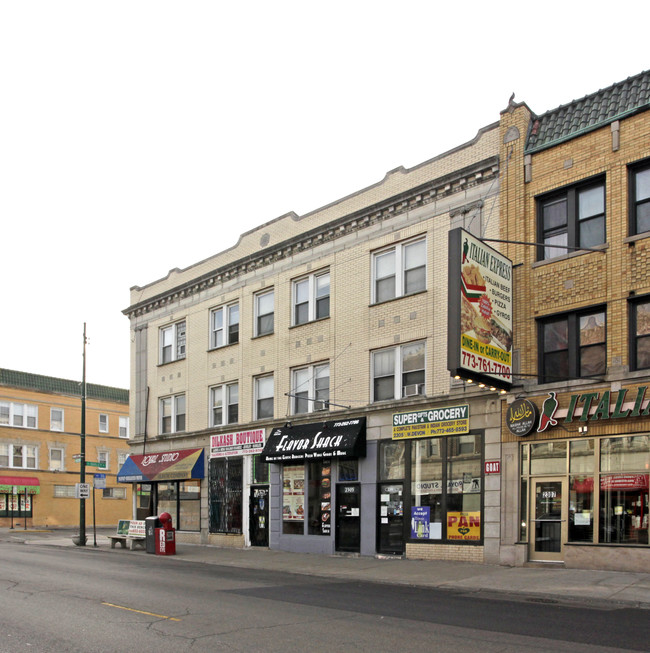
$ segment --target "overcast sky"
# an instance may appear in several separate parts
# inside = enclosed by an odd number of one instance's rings
[[[647,40],[648,2],[599,5],[589,2],[400,2],[366,1],[328,2],[110,1],[5,1],[0,4],[0,265],[1,278],[0,367],[77,380],[82,376],[83,322],[88,323],[87,381],[127,388],[129,383],[129,322],[122,312],[129,304],[129,287],[158,280],[174,267],[184,268],[234,245],[240,234],[292,210],[301,215],[381,180],[387,171],[400,166],[411,167],[472,139],[480,128],[498,120],[512,92],[535,112],[541,113],[650,68]]]

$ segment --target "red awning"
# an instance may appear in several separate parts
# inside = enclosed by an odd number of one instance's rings
[[[18,493],[24,493],[26,489],[29,494],[35,494],[40,492],[40,483],[38,478],[34,477],[8,476],[0,476],[0,493],[8,494],[9,493],[13,493],[13,488],[16,488]]]

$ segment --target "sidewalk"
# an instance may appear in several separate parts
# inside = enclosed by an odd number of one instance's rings
[[[353,580],[446,589],[512,598],[516,595],[521,600],[563,604],[573,603],[590,604],[608,607],[637,607],[650,610],[650,570],[646,573],[602,571],[556,568],[510,567],[446,561],[431,561],[291,553],[260,548],[233,549],[177,543],[177,555],[172,559],[203,564],[212,564],[238,568],[270,570],[332,579]],[[73,547],[73,530],[34,531],[2,528],[0,532],[0,542],[22,542],[28,544]],[[97,529],[97,547],[94,546],[93,532],[91,527],[87,531],[87,543],[85,549],[100,550],[116,555],[150,555],[143,551],[132,551],[119,548],[112,550],[107,535],[115,531],[111,529]],[[173,558],[160,558],[162,563]]]

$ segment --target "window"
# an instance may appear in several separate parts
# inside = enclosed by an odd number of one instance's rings
[[[109,452],[105,451],[98,451],[97,456],[97,462],[100,463],[99,469],[105,470],[109,469]]]
[[[540,321],[540,383],[556,382],[568,379],[603,375],[606,371],[606,316],[604,310],[589,312],[573,313]]]
[[[407,242],[391,248],[382,250],[373,254],[373,303],[379,303],[395,298],[421,291],[426,289],[426,239],[422,238],[418,240]]]
[[[28,445],[6,444],[0,444],[0,467],[35,469],[37,468],[37,447]]]
[[[631,303],[630,306],[630,369],[637,370],[650,368],[650,298],[645,298],[644,300]]]
[[[5,425],[19,427],[36,429],[38,426],[38,408],[36,405],[7,402],[0,402],[0,425]]]
[[[254,296],[255,328],[255,336],[260,336],[273,333],[274,329],[274,289],[258,293]]]
[[[209,529],[211,533],[233,533],[238,534],[242,533],[243,513],[242,507],[243,497],[243,457],[233,458],[215,458],[210,460],[209,469],[210,515]]]
[[[119,416],[119,438],[129,438],[129,416]]]
[[[298,325],[330,316],[330,272],[320,272],[293,282],[293,316],[292,321],[293,325]]]
[[[239,306],[237,302],[229,305],[220,307],[212,310],[210,314],[210,327],[211,335],[210,348],[216,348],[239,342]]]
[[[186,352],[186,322],[183,321],[160,329],[160,364],[164,364],[185,358]]]
[[[238,383],[218,385],[210,389],[210,426],[219,426],[229,424],[233,424],[238,422]]]
[[[329,373],[329,362],[293,370],[292,375],[292,388],[291,397],[293,414],[305,413],[329,409],[329,388],[330,384]]]
[[[642,164],[637,166],[631,167],[629,177],[630,217],[630,234],[637,234],[650,231],[650,163],[646,161]]]
[[[54,485],[53,491],[53,496],[56,498],[75,498],[75,486],[59,485]]]
[[[64,431],[64,413],[63,409],[57,408],[51,408],[50,413],[50,430],[55,431]]]
[[[273,375],[255,378],[255,415],[254,419],[273,418],[274,384]]]
[[[372,353],[372,401],[380,401],[424,394],[425,372],[425,343],[422,341],[378,351]]]
[[[50,471],[62,471],[64,468],[64,453],[63,449],[59,448],[51,448],[49,451],[49,467]]]
[[[125,463],[129,455],[129,453],[125,451],[120,451],[117,453],[118,461],[118,469],[120,469]]]
[[[99,432],[102,433],[108,433],[109,431],[109,416],[106,414],[100,414],[99,417]]]
[[[305,504],[305,469],[304,465],[284,465],[282,472],[283,478],[282,482],[283,492],[282,499],[283,503],[282,514],[283,523],[282,530],[283,534],[304,535]]]
[[[186,405],[184,393],[175,396],[165,397],[160,399],[160,433],[165,434],[185,431],[185,423]]]
[[[538,260],[546,260],[564,255],[569,251],[565,247],[578,248],[590,248],[604,243],[606,238],[605,229],[605,182],[602,180],[568,188],[538,200],[538,232],[539,242],[548,246],[539,248]]]
[[[102,493],[102,499],[127,499],[126,488],[122,487],[112,487],[110,488],[103,488]]]

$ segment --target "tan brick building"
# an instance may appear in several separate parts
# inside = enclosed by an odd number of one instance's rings
[[[515,265],[515,386],[504,407],[501,561],[513,564],[534,561],[580,567],[647,570],[650,563],[648,532],[649,417],[647,388],[650,375],[650,73],[646,72],[538,116],[523,103],[511,103],[501,116],[501,239],[514,242],[503,249]],[[526,415],[537,411],[543,416],[527,420]]]
[[[483,477],[484,458],[500,459],[500,401],[497,393],[451,381],[447,366],[447,246],[449,229],[460,226],[479,236],[499,237],[499,123],[480,129],[475,139],[408,170],[401,167],[387,173],[383,181],[303,216],[288,214],[243,234],[236,246],[148,285],[132,288],[128,314],[132,333],[131,370],[132,458],[119,479],[137,484],[139,518],[167,509],[179,530],[178,539],[231,546],[260,545],[294,551],[399,554],[415,557],[498,561],[500,539],[499,476]],[[426,429],[400,440],[394,427],[395,415],[411,416],[459,406],[467,420],[466,434],[434,437]]]
[[[80,502],[75,497],[75,485],[80,479],[80,464],[72,458],[80,452],[81,414],[81,383],[74,381],[4,369],[0,369],[0,525],[18,528],[78,526],[79,522]],[[131,486],[117,485],[116,474],[129,455],[129,390],[87,383],[86,413],[86,462],[104,462],[104,467],[86,467],[86,482],[94,485],[94,473],[105,474],[105,488],[90,490],[95,492],[95,521],[98,526],[115,526],[119,519],[129,518],[132,511]],[[93,522],[92,501],[86,500],[86,525],[91,528]]]

